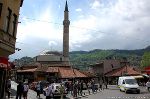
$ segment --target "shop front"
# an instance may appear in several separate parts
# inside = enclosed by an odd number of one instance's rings
[[[8,69],[7,71],[8,67],[8,58],[2,57],[0,57],[0,99],[3,99],[5,95],[5,84],[7,77],[7,73]]]

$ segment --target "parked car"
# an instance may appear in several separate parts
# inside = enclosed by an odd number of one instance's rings
[[[50,84],[50,85],[52,89],[52,92],[51,97],[60,97],[61,96],[60,89],[62,85],[64,87],[64,91],[63,96],[66,97],[67,93],[67,88],[63,85],[65,84],[59,83],[54,83]],[[46,92],[45,93],[46,89],[47,88],[43,89],[44,93],[43,91],[44,95]]]
[[[124,77],[119,77],[118,81],[118,85],[120,89],[120,91],[124,91],[125,93],[132,92],[140,93],[139,85],[138,84],[135,78],[131,76],[122,76]]]

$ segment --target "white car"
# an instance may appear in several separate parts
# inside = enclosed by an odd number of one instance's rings
[[[65,86],[63,84],[59,83],[53,83],[50,85],[52,89],[52,95],[51,93],[52,97],[58,96],[62,96],[61,95],[60,91],[61,85],[64,87],[64,91],[63,96],[66,97],[67,93]]]
[[[140,93],[139,85],[138,84],[135,78],[131,76],[122,76],[124,77],[119,77],[118,81],[118,85],[120,89],[120,91],[123,91],[127,93],[129,92],[133,92]]]

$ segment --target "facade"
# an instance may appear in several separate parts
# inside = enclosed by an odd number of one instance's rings
[[[103,60],[97,63],[90,66],[90,71],[89,69],[90,72],[95,74],[97,76],[98,80],[98,81],[102,82],[102,81],[106,83],[110,82],[109,81],[108,77],[105,76],[105,74],[116,69],[120,68],[129,62],[125,61],[113,59],[110,58],[110,59]]]
[[[0,56],[3,57],[7,57],[12,54],[15,53],[15,48],[16,38],[17,28],[19,13],[20,7],[22,6],[23,0],[12,0],[14,1],[6,0],[1,0],[0,3]]]
[[[63,63],[65,61],[63,56],[61,55],[63,54],[57,51],[49,51],[47,52],[41,53],[40,55],[36,56],[34,60],[36,61],[34,62],[37,62],[41,64],[45,64],[58,63],[56,64],[60,63]]]
[[[141,76],[141,72],[136,70],[135,68],[131,66],[126,65],[124,66],[123,66],[114,70],[111,71],[105,74],[105,77],[109,78],[108,81],[110,84],[117,84],[118,78],[121,76],[131,76],[135,77],[139,82],[139,78],[142,79],[143,79],[143,76]]]
[[[0,75],[1,73],[0,80],[1,80],[0,85],[0,99],[3,99],[5,97],[5,93],[4,89],[5,85],[5,81],[7,78],[7,74],[8,60],[8,56],[14,53],[15,53],[15,48],[16,50],[15,46],[16,40],[17,27],[19,14],[20,8],[22,6],[23,2],[23,0],[0,0]]]
[[[90,71],[98,75],[101,75],[102,76],[106,73],[118,68],[121,66],[120,63],[120,61],[119,60],[109,59],[108,60],[104,60],[92,65],[91,66],[91,70]]]

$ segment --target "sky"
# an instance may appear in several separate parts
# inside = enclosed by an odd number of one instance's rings
[[[68,0],[69,17],[70,23],[69,41],[70,51],[78,51],[82,50],[87,51],[95,49],[141,49],[146,47],[150,45],[150,8],[149,3],[150,5],[150,0]],[[33,57],[43,52],[48,50],[52,51],[56,50],[58,51],[62,51],[63,33],[63,26],[64,12],[65,4],[66,0],[24,0],[23,5],[20,10],[19,22],[17,32],[16,48],[20,48],[22,50],[14,52],[14,54],[9,57],[13,59],[19,58],[25,56]]]

